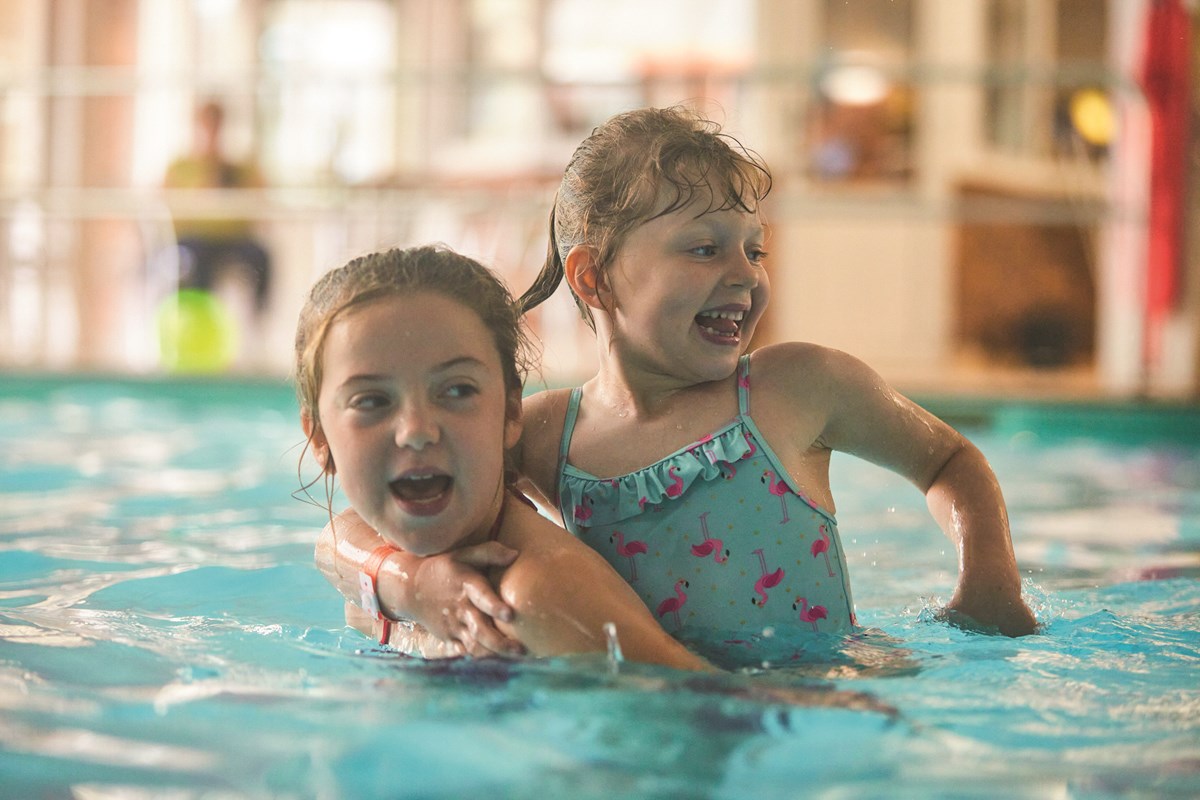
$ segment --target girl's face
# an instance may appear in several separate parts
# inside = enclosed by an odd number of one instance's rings
[[[438,293],[428,291],[382,298],[344,312],[328,329],[322,358],[323,378],[318,397],[320,425],[313,440],[315,455],[327,466],[330,458],[347,499],[363,519],[390,542],[421,557],[483,540],[497,511],[503,490],[504,450],[515,445],[520,435],[519,400],[507,397],[499,356],[490,334],[475,311]]]
[[[702,214],[709,200],[703,196],[689,206],[647,222],[631,231],[617,252],[610,270],[613,346],[625,362],[642,358],[647,368],[692,381],[720,380],[734,372],[738,358],[745,352],[769,299],[769,283],[764,267],[765,228],[757,215],[733,209]]]

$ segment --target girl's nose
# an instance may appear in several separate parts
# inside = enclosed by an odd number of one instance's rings
[[[752,289],[758,285],[761,274],[761,266],[752,260],[748,254],[741,252],[732,257],[732,262],[727,272],[726,281],[729,286],[746,286]]]
[[[437,443],[440,438],[440,429],[435,414],[422,403],[410,403],[402,410],[397,423],[396,434],[396,443],[399,447],[420,450],[429,445]]]

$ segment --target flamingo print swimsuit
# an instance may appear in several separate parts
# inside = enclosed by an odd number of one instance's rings
[[[567,529],[605,557],[641,597],[668,633],[712,657],[739,650],[751,651],[768,639],[797,639],[794,633],[847,633],[856,625],[845,559],[834,517],[800,494],[750,416],[749,356],[741,357],[738,369],[738,416],[716,432],[641,470],[614,478],[598,478],[570,465],[566,459],[583,392],[577,387],[571,395],[560,445],[558,468],[558,501]]]

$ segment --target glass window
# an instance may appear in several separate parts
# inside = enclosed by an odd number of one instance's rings
[[[550,104],[557,133],[577,141],[595,125],[618,111],[644,105],[665,106],[705,99],[704,110],[726,120],[735,115],[742,101],[742,79],[754,63],[757,2],[746,0],[609,0],[600,15],[593,0],[551,0],[546,17],[546,40],[542,65],[550,90]]]
[[[857,0],[853,4],[832,0],[823,2],[827,48],[815,71],[814,104],[808,115],[806,159],[809,176],[824,182],[867,181],[905,181],[912,173],[912,136],[915,92],[907,74],[914,54],[914,12],[911,0]]]
[[[392,174],[395,168],[395,22],[392,4],[381,0],[327,0],[318,4],[302,0],[279,0],[267,8],[260,46],[263,81],[262,105],[264,166],[274,185],[357,184],[377,182]]]
[[[987,21],[988,71],[986,85],[985,127],[988,143],[1002,152],[1034,158],[1068,157],[1094,159],[1104,156],[1114,131],[1107,72],[1107,4],[1088,0],[1059,0],[1053,3],[1031,3],[1026,0],[990,0]]]

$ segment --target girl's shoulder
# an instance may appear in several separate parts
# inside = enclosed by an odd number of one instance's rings
[[[517,601],[525,604],[539,593],[552,592],[555,586],[560,587],[563,574],[570,574],[575,578],[587,577],[594,570],[606,568],[607,564],[599,554],[562,528],[522,503],[510,500],[509,518],[500,542],[518,551],[519,555],[504,571],[499,587],[507,602]]]
[[[522,435],[515,456],[519,470],[544,497],[554,497],[553,486],[556,474],[557,456],[570,397],[571,388],[546,390],[530,395],[523,400],[523,424]]]
[[[753,406],[761,412],[776,410],[787,416],[801,409],[818,418],[825,418],[887,388],[880,376],[860,359],[837,349],[804,342],[790,342],[765,346],[755,351],[751,358],[750,381]]]
[[[499,538],[500,542],[517,551],[523,556],[532,556],[541,557],[578,540],[559,526],[543,516],[535,509],[522,500],[511,496],[507,501],[504,529]],[[518,558],[514,565],[522,559]]]
[[[751,383],[757,388],[777,387],[791,391],[804,387],[816,389],[851,378],[867,366],[851,355],[833,348],[806,342],[786,342],[761,347],[751,354]]]
[[[532,423],[539,425],[546,425],[555,420],[559,421],[560,427],[568,405],[572,388],[560,388],[543,390],[525,397],[522,402],[524,418],[527,426]]]

